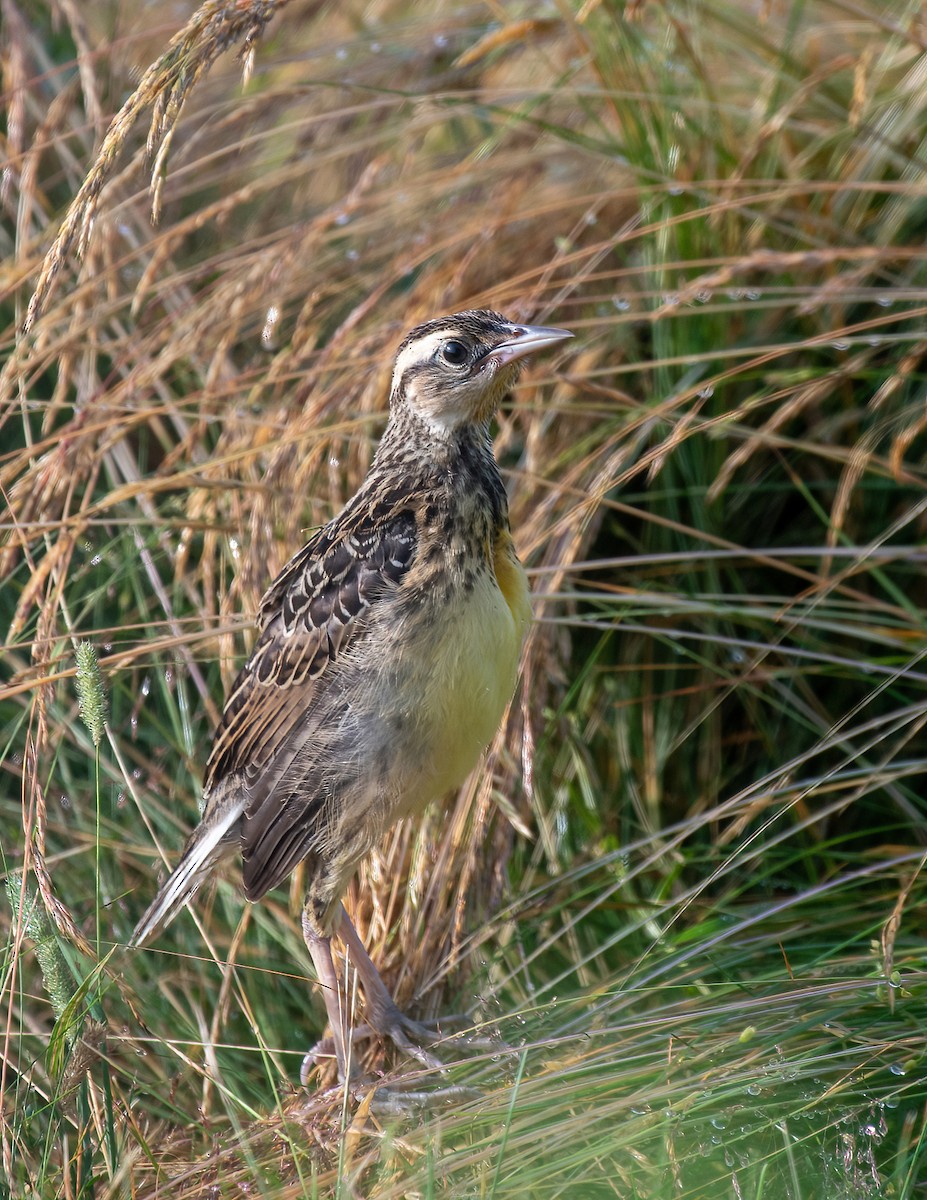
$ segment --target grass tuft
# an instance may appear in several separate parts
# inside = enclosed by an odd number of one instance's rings
[[[726,0],[565,6],[337,6],[208,0],[179,28],[168,6],[4,6],[0,429],[1,847],[8,906],[0,916],[0,1195],[503,1197],[917,1196],[927,1176],[924,1066],[927,656],[925,518],[924,20],[920,4],[795,0],[748,9]],[[409,326],[438,312],[483,305],[575,331],[576,339],[525,377],[496,431],[519,550],[531,574],[536,607],[518,694],[486,763],[455,798],[385,838],[347,898],[361,933],[402,1003],[419,1019],[462,1010],[491,1044],[468,1051],[448,1032],[439,1079],[361,1043],[362,1066],[385,1085],[366,1099],[296,1084],[303,1055],[324,1031],[299,931],[300,880],[248,908],[230,870],[144,954],[124,950],[129,934],[196,819],[210,731],[251,638],[257,602],[271,575],[355,490],[381,431],[393,350]],[[397,1086],[432,1097],[423,1107],[397,1102]]]

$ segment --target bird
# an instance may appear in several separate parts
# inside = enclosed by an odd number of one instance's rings
[[[256,902],[303,863],[307,885],[301,927],[325,1002],[340,1080],[349,1077],[348,1034],[332,952],[332,937],[340,937],[359,975],[369,1029],[422,1060],[426,1030],[398,1009],[343,907],[342,896],[363,859],[397,820],[421,811],[463,783],[488,747],[514,691],[522,645],[531,617],[528,582],[514,548],[505,489],[493,451],[490,421],[511,392],[525,358],[574,336],[565,329],[520,323],[485,308],[434,318],[410,330],[399,346],[392,375],[388,420],[365,480],[347,504],[288,561],[259,602],[257,641],[228,695],[204,770],[202,817],[128,943],[141,947],[173,919],[223,859],[240,852],[244,897]]]

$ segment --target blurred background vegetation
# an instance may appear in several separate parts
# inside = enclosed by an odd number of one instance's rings
[[[0,0],[4,112],[0,208],[0,484],[3,488],[0,845],[6,890],[0,913],[0,1194],[46,1196],[900,1197],[924,1193],[925,1157],[927,631],[925,627],[927,24],[920,3],[867,0],[564,0],[557,4],[268,1],[180,4]],[[348,899],[371,951],[414,1016],[465,1009],[509,1047],[478,1055],[447,1042],[448,1075],[434,1077],[367,1047],[364,1067],[391,1080],[393,1109],[295,1081],[324,1020],[298,931],[299,881],[249,910],[231,872],[147,951],[129,957],[122,946],[194,821],[212,724],[251,635],[256,604],[271,574],[358,485],[381,429],[393,352],[407,327],[434,314],[477,305],[575,330],[575,343],[536,364],[499,420],[497,445],[537,603],[519,694],[486,764],[458,797],[389,837]],[[417,1111],[397,1101],[396,1084],[443,1093]]]

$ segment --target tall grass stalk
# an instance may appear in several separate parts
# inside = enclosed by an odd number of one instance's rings
[[[209,3],[179,27],[169,6],[3,4],[4,132],[0,375],[2,842],[6,897],[0,969],[0,1174],[10,1195],[512,1196],[913,1196],[923,1190],[925,967],[925,521],[924,20],[920,5],[785,0],[749,8],[727,1],[416,7],[390,1],[355,11],[310,1]],[[253,634],[255,606],[272,573],[358,486],[382,426],[392,355],[405,329],[436,312],[485,305],[576,331],[571,347],[535,366],[498,422],[496,442],[536,603],[519,693],[486,763],[448,804],[388,834],[347,898],[359,928],[401,1003],[420,1019],[462,1010],[495,1050],[445,1040],[446,1072],[427,1074],[361,1038],[352,1051],[378,1091],[357,1097],[320,1069],[307,1092],[296,1085],[304,1053],[324,1032],[299,930],[300,879],[249,910],[230,870],[144,954],[124,943],[196,817],[209,735]],[[104,680],[108,710],[82,724]]]

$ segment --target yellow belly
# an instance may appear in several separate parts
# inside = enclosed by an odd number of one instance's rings
[[[510,537],[507,532],[497,541],[494,572],[481,575],[472,591],[460,595],[435,634],[428,656],[428,684],[423,709],[421,774],[413,806],[437,798],[459,785],[467,776],[494,735],[514,690],[522,645],[531,614],[526,576],[515,556]]]

